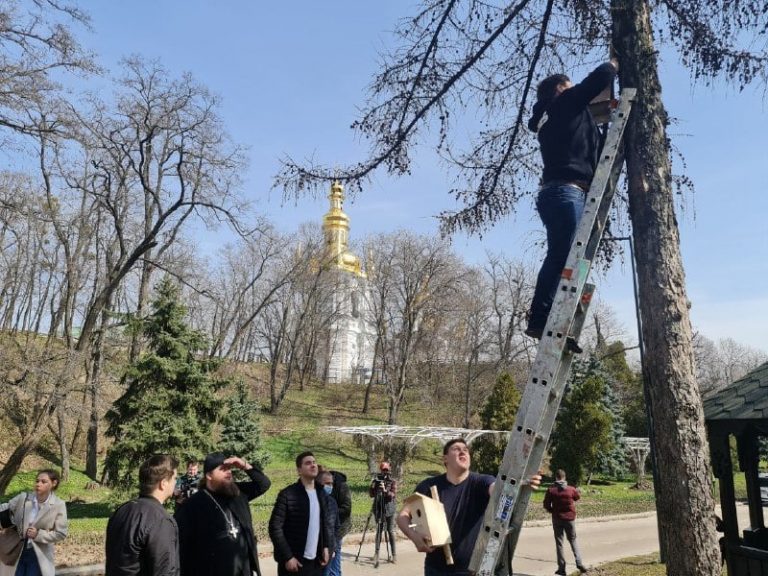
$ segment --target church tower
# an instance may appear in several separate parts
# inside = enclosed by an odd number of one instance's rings
[[[332,184],[329,196],[330,208],[323,218],[324,251],[322,264],[328,271],[333,287],[332,309],[328,311],[331,319],[319,345],[316,358],[317,376],[331,383],[348,382],[366,383],[372,371],[375,335],[368,281],[359,259],[349,248],[350,217],[343,211],[344,194],[342,185],[337,181]]]

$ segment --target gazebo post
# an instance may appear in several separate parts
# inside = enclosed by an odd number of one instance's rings
[[[740,468],[745,474],[751,528],[750,532],[756,535],[762,533],[765,527],[758,477],[759,455],[759,445],[756,433],[751,427],[747,427],[737,437],[737,443]]]
[[[710,447],[714,474],[719,481],[720,500],[725,539],[728,544],[738,545],[740,540],[738,529],[738,524],[735,501],[735,493],[728,433],[716,432],[710,428]]]

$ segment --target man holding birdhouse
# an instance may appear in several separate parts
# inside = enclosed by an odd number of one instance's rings
[[[415,524],[415,516],[422,513],[418,504],[419,497],[408,498],[398,516],[397,523],[401,530],[415,545],[418,550],[426,553],[424,576],[469,576],[468,566],[490,497],[492,486],[495,480],[494,476],[470,472],[471,457],[468,445],[464,439],[457,438],[447,442],[443,448],[443,463],[446,470],[444,474],[426,479],[417,485],[415,493],[432,498],[432,489],[436,487],[438,498],[444,507],[450,536],[450,554],[430,540]],[[535,474],[530,480],[530,484],[534,489],[539,486],[541,477]],[[452,556],[453,564],[448,563],[447,556]]]

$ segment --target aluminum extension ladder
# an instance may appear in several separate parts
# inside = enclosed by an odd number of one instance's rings
[[[594,289],[587,279],[605,227],[624,159],[622,140],[636,89],[623,89],[604,142],[593,180],[586,198],[585,208],[576,232],[538,350],[509,441],[496,480],[469,566],[470,570],[479,576],[492,576],[499,565],[499,574],[507,574],[507,566],[503,559],[511,562],[526,513],[532,490],[526,482],[540,467],[565,389],[573,355],[567,342],[569,337],[579,338]]]

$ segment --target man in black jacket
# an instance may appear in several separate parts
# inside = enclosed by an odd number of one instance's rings
[[[154,455],[142,464],[139,470],[140,496],[120,506],[109,519],[106,534],[106,563],[105,576],[179,576],[178,534],[176,523],[163,508],[163,504],[174,492],[178,461],[169,455]]]
[[[573,85],[567,76],[559,74],[544,79],[537,87],[537,99],[528,127],[538,134],[544,169],[536,206],[547,233],[547,253],[538,276],[530,311],[526,334],[537,339],[541,338],[580,218],[584,209],[586,193],[589,189],[597,164],[600,145],[599,132],[587,106],[605,88],[611,84],[618,70],[618,61],[613,59],[598,67],[579,84]],[[571,350],[581,352],[575,342],[570,341]]]
[[[281,490],[277,497],[269,523],[269,533],[274,549],[274,557],[278,565],[278,575],[298,574],[308,576],[321,576],[323,568],[328,562],[335,547],[334,536],[334,519],[329,512],[327,500],[328,496],[321,490],[317,490],[315,483],[318,473],[318,467],[312,452],[303,452],[296,457],[296,464],[299,477],[297,482]]]
[[[244,576],[261,575],[249,501],[265,493],[270,488],[270,480],[259,470],[237,456],[226,457],[222,452],[207,455],[204,462],[204,472],[199,491],[189,498],[177,511],[175,515],[179,527],[181,571],[181,576]],[[248,475],[250,482],[234,482],[231,468],[240,469]]]

